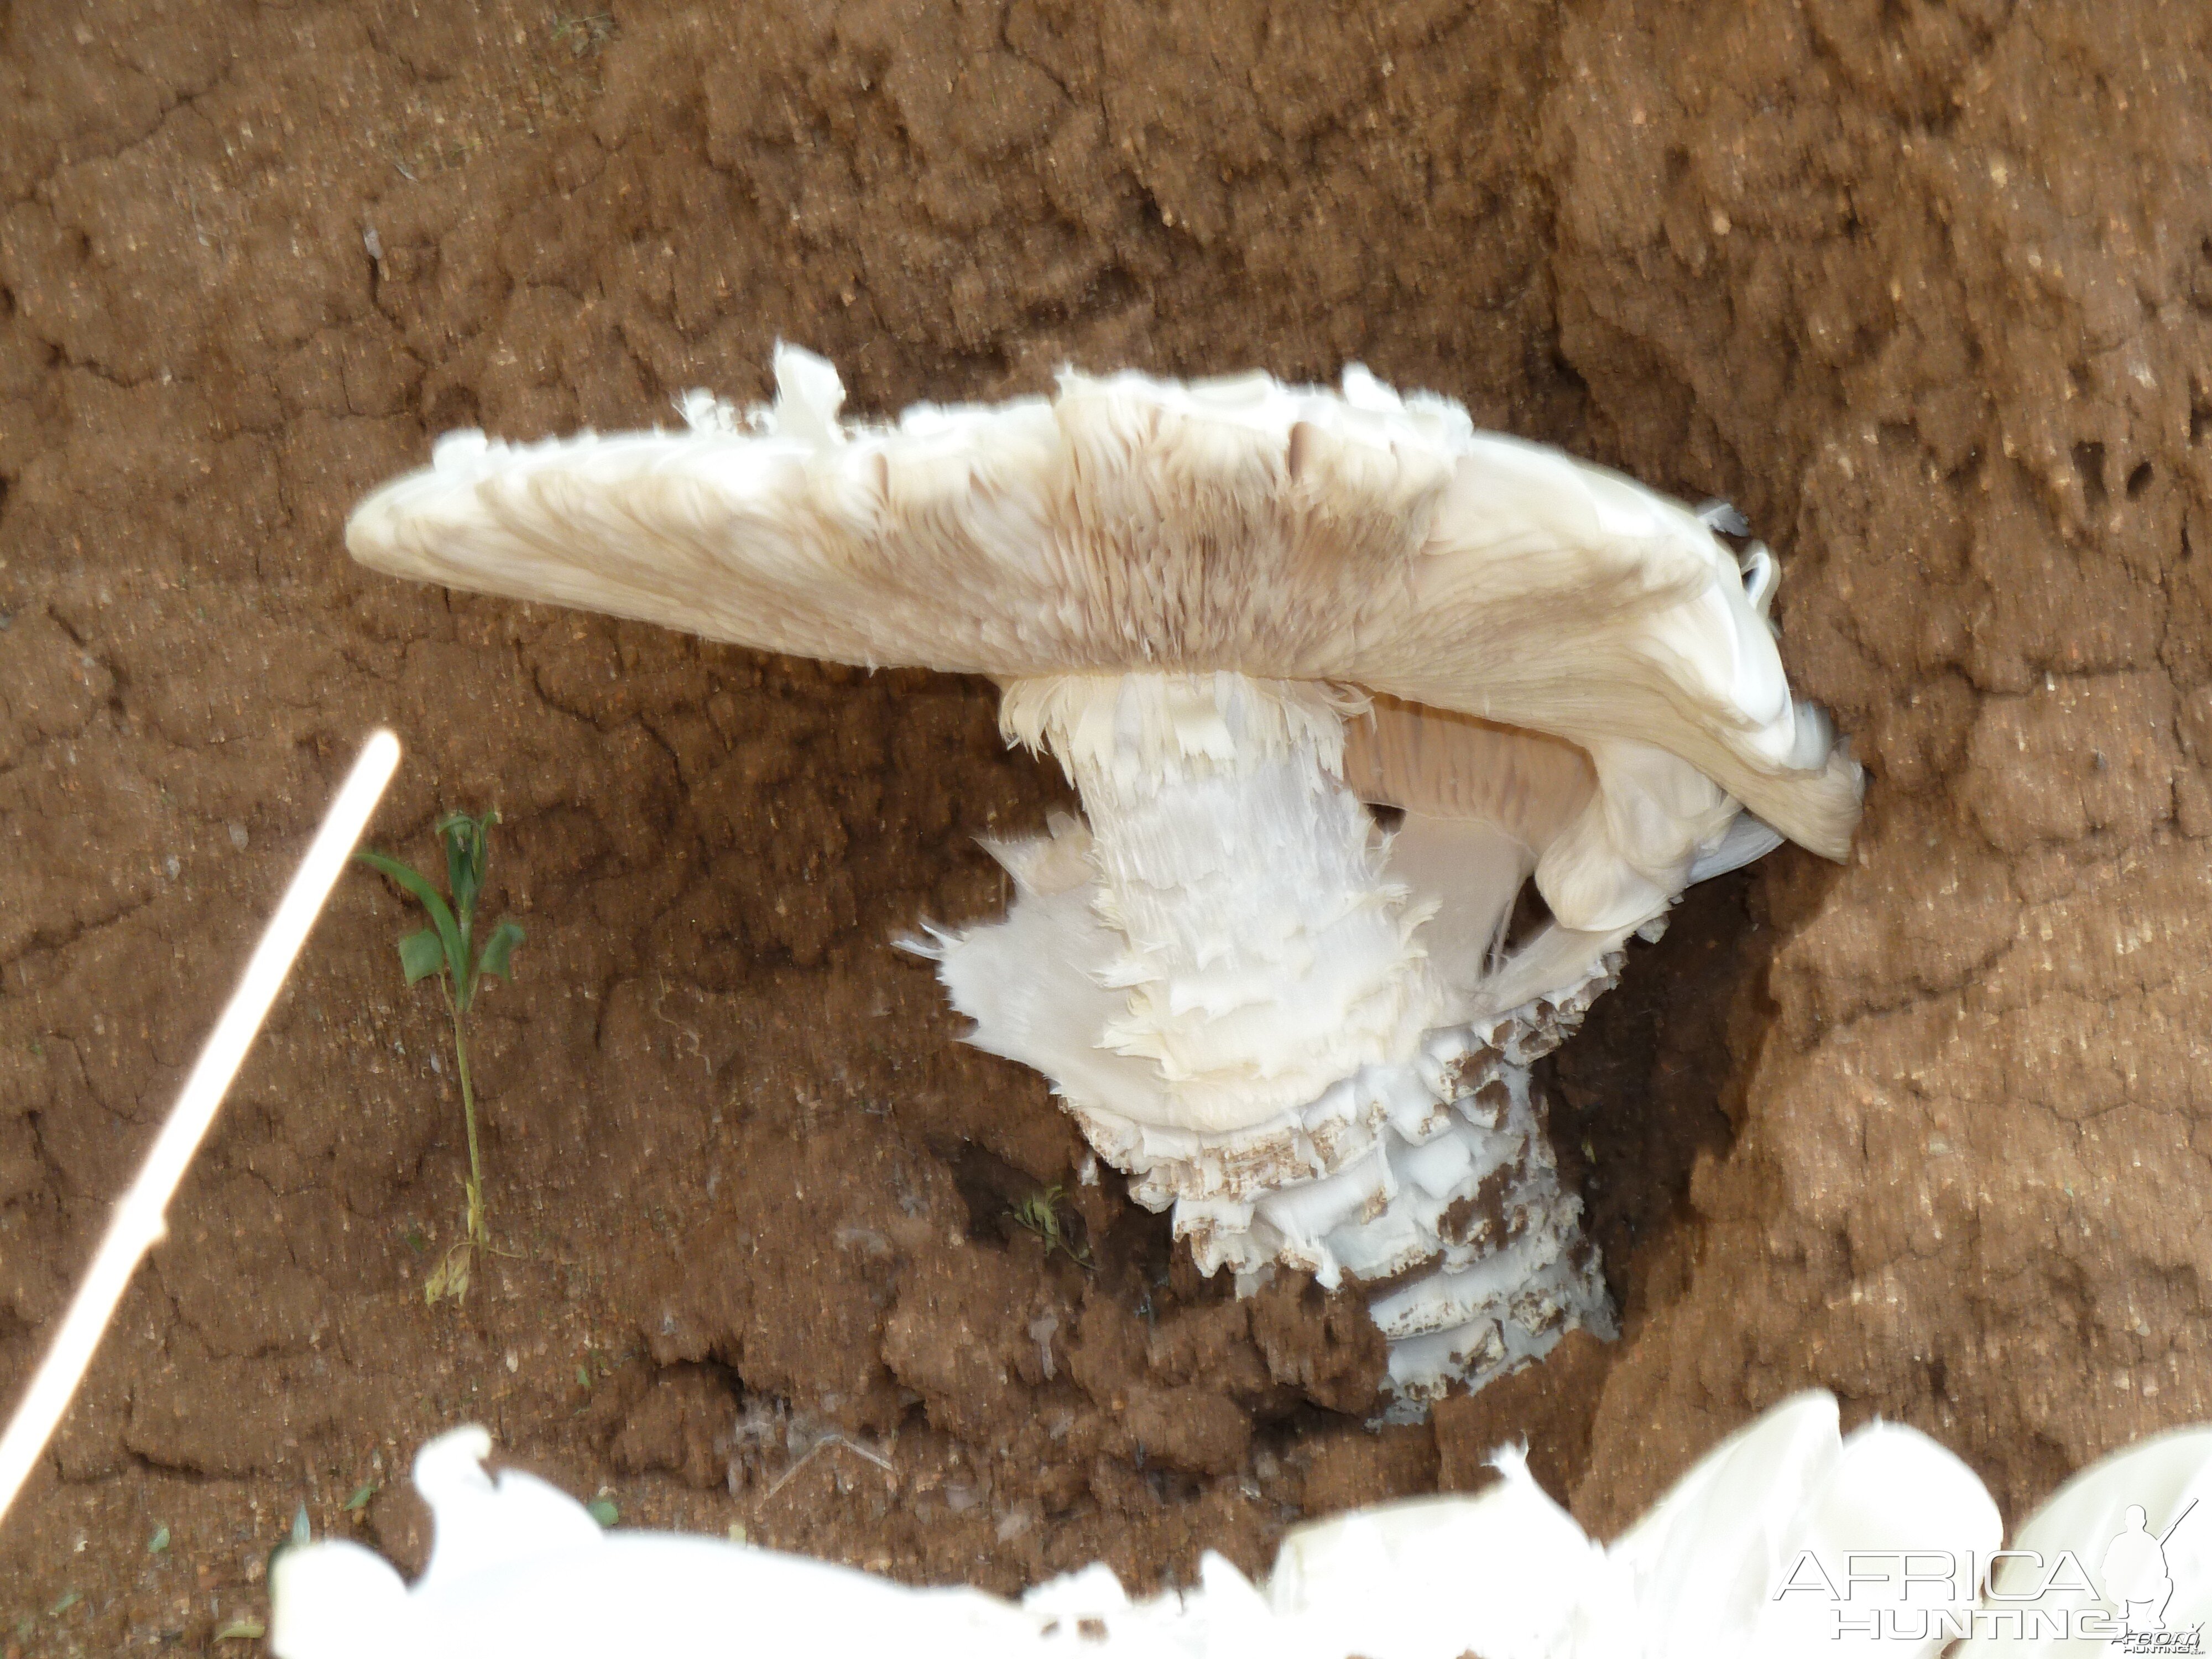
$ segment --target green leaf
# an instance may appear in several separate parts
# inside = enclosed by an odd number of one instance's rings
[[[592,1380],[587,1366],[580,1363],[575,1369],[575,1375],[580,1386],[587,1391],[592,1388]]]
[[[357,1513],[363,1510],[379,1489],[378,1482],[368,1481],[360,1485],[346,1500],[341,1507],[349,1513]]]
[[[468,934],[488,862],[487,831],[489,825],[501,821],[495,807],[477,818],[459,811],[448,812],[437,826],[447,849],[449,884],[454,908],[465,937]]]
[[[420,902],[430,915],[457,982],[467,973],[467,957],[453,911],[428,880],[407,865],[382,854],[365,849],[357,851],[353,856],[395,882]],[[461,988],[457,983],[456,994],[459,996]]]
[[[64,1592],[48,1609],[49,1617],[58,1617],[82,1601],[82,1594],[72,1589]]]
[[[431,927],[405,936],[398,942],[398,949],[407,985],[411,986],[428,975],[441,971],[447,966],[443,943],[436,929]]]
[[[510,919],[502,919],[484,943],[477,963],[477,972],[505,979],[510,979],[510,958],[514,949],[524,942],[526,937],[523,928]]]
[[[216,1633],[213,1639],[218,1643],[239,1640],[259,1640],[266,1635],[265,1627],[260,1620],[249,1617],[242,1617],[233,1620]]]
[[[165,1523],[158,1526],[149,1540],[147,1548],[149,1553],[158,1554],[167,1551],[170,1546],[171,1539],[170,1529]]]
[[[296,1509],[291,1528],[290,1541],[296,1546],[305,1546],[312,1540],[312,1531],[306,1504],[302,1501]]]
[[[586,1505],[587,1513],[604,1528],[612,1528],[619,1521],[619,1511],[614,1502],[608,1498],[599,1498]]]

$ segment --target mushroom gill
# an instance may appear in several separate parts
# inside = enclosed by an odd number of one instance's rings
[[[1007,738],[1053,753],[1078,787],[1085,817],[993,848],[1018,889],[1006,917],[925,945],[979,1045],[1038,1068],[1142,1203],[1168,1209],[1200,1263],[1253,1288],[1278,1262],[1371,1285],[1401,1396],[1480,1382],[1546,1351],[1571,1324],[1612,1329],[1595,1261],[1552,1161],[1528,1071],[1613,981],[1629,935],[1655,931],[1685,885],[1760,855],[1785,836],[1840,857],[1857,813],[1858,773],[1817,713],[1793,701],[1764,614],[1772,568],[1759,549],[1742,568],[1698,514],[1622,478],[1540,447],[1475,431],[1455,403],[1397,394],[1355,368],[1337,393],[1252,376],[1190,384],[1066,374],[1054,399],[910,410],[894,426],[844,424],[836,375],[820,358],[780,347],[776,404],[744,414],[696,392],[683,403],[689,429],[506,447],[468,433],[441,441],[432,465],[372,495],[347,527],[355,556],[394,574],[634,617],[757,647],[870,665],[919,665],[995,678]],[[1525,941],[1505,937],[1516,895],[1533,881],[1552,919]],[[1378,833],[1370,805],[1403,811],[1395,834]]]

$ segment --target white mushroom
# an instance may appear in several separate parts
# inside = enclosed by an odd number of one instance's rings
[[[2006,1550],[1997,1505],[1961,1459],[1917,1430],[1875,1419],[1844,1435],[1834,1397],[1816,1390],[1784,1401],[1707,1452],[1638,1522],[1606,1545],[1593,1540],[1536,1484],[1520,1447],[1503,1447],[1492,1460],[1502,1477],[1477,1495],[1439,1495],[1330,1515],[1289,1532],[1260,1585],[1207,1550],[1194,1583],[1138,1600],[1099,1562],[1033,1587],[1016,1605],[966,1587],[916,1589],[821,1561],[695,1534],[600,1529],[580,1503],[526,1473],[483,1468],[491,1439],[481,1427],[453,1429],[421,1449],[413,1480],[434,1521],[429,1565],[414,1586],[362,1545],[338,1538],[284,1549],[270,1565],[270,1649],[283,1659],[468,1659],[487,1651],[594,1659],[611,1650],[656,1656],[894,1651],[914,1659],[1033,1659],[1076,1652],[1102,1659],[1446,1659],[1474,1651],[1497,1659],[1791,1659],[1838,1654],[1885,1659],[2194,1651],[2212,1598],[2212,1426],[2193,1425],[2144,1439],[2072,1477],[2022,1525]]]
[[[1784,836],[1839,858],[1857,814],[1859,775],[1815,712],[1793,702],[1764,613],[1771,574],[1762,549],[1742,570],[1699,515],[1623,478],[1540,447],[1475,431],[1455,403],[1396,394],[1354,367],[1338,393],[1251,376],[1189,384],[1066,374],[1054,398],[908,411],[896,426],[846,425],[835,370],[809,353],[779,348],[777,402],[742,415],[699,392],[682,404],[690,429],[508,447],[468,432],[440,441],[432,466],[378,490],[348,526],[354,556],[377,568],[450,586],[604,611],[763,649],[870,665],[919,665],[994,678],[1008,738],[1051,750],[1076,783],[1088,821],[994,848],[1020,890],[1008,917],[929,945],[977,1043],[1045,1072],[1091,1141],[1212,1267],[1231,1267],[1249,1289],[1277,1261],[1395,1286],[1374,1304],[1401,1394],[1481,1379],[1545,1351],[1570,1322],[1611,1328],[1595,1265],[1547,1150],[1527,1071],[1612,981],[1628,935],[1655,927],[1686,884],[1759,855]],[[1532,876],[1553,920],[1509,953],[1504,924]],[[1367,802],[1405,809],[1395,836],[1377,834]]]

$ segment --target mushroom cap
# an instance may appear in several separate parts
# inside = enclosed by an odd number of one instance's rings
[[[1729,551],[1692,510],[1617,475],[1534,444],[1475,431],[1460,405],[1431,395],[1400,396],[1355,366],[1337,391],[1285,386],[1261,374],[1189,383],[1064,373],[1055,395],[987,406],[915,406],[894,425],[841,423],[842,385],[823,359],[780,345],[775,404],[743,415],[697,392],[684,401],[690,428],[508,445],[462,432],[438,443],[432,465],[375,491],[349,521],[348,548],[370,567],[443,585],[609,612],[758,648],[868,665],[920,665],[1013,679],[1148,668],[1336,683],[1595,747],[1609,739],[1676,757],[1813,851],[1841,858],[1857,814],[1859,774],[1815,711],[1794,704],[1773,640]]]

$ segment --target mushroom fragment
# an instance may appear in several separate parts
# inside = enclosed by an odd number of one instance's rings
[[[440,441],[432,466],[376,491],[348,525],[354,556],[379,569],[449,586],[612,612],[758,648],[867,665],[924,665],[995,678],[1008,739],[1051,751],[1077,785],[1085,817],[993,848],[1019,890],[1006,918],[927,943],[977,1044],[1044,1072],[1095,1147],[1189,1241],[1200,1263],[1253,1289],[1278,1262],[1372,1285],[1400,1395],[1481,1381],[1545,1352],[1570,1324],[1612,1329],[1597,1268],[1547,1148],[1528,1067],[1566,1036],[1687,884],[1757,857],[1784,838],[1840,858],[1857,815],[1859,774],[1817,712],[1793,702],[1765,615],[1772,568],[1760,548],[1741,567],[1698,514],[1614,474],[1473,426],[1456,403],[1395,392],[1355,367],[1335,392],[1251,376],[1192,383],[1064,374],[1054,398],[909,410],[895,426],[841,422],[842,385],[823,360],[780,346],[775,403],[743,413],[699,392],[682,402],[689,429],[507,446],[465,432]],[[1552,918],[1525,941],[1506,936],[1517,894],[1532,880]],[[1395,834],[1378,831],[1370,805],[1403,810]]]
[[[2072,1477],[2015,1532],[2007,1549],[1996,1504],[1959,1456],[1911,1426],[1874,1419],[1844,1435],[1833,1396],[1814,1390],[1784,1401],[1707,1452],[1640,1520],[1606,1545],[1591,1539],[1531,1476],[1522,1447],[1506,1445],[1490,1460],[1502,1477],[1477,1495],[1441,1494],[1329,1515],[1290,1531],[1259,1583],[1209,1549],[1193,1584],[1134,1599],[1102,1562],[1035,1585],[1015,1604],[967,1587],[914,1588],[823,1561],[696,1534],[601,1529],[579,1502],[524,1471],[486,1472],[487,1431],[455,1428],[421,1448],[413,1473],[434,1533],[428,1568],[413,1585],[362,1544],[334,1538],[284,1549],[270,1564],[270,1649],[282,1659],[470,1659],[486,1651],[593,1659],[612,1650],[655,1656],[896,1651],[913,1659],[1030,1659],[1074,1651],[1103,1659],[1450,1659],[1473,1651],[1498,1659],[1761,1659],[1840,1654],[1887,1659],[2192,1651],[2212,1604],[2212,1526],[2195,1519],[2212,1499],[2212,1425],[2191,1425],[2141,1440]]]

